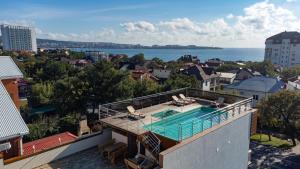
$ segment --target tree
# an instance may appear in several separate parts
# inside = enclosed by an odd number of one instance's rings
[[[128,72],[119,71],[115,69],[111,63],[105,61],[101,61],[91,66],[86,68],[84,72],[84,76],[81,79],[85,81],[88,85],[88,96],[89,102],[93,104],[93,109],[100,104],[115,101],[119,98],[124,98],[132,95],[133,91],[132,85],[132,81],[129,77]]]
[[[296,125],[298,121],[299,123],[300,117],[300,94],[293,92],[285,90],[284,90],[270,96],[265,100],[263,100],[258,108],[259,108],[259,112],[264,112],[262,113],[261,114],[262,122],[269,125],[274,123],[275,120],[277,124],[278,124],[280,128],[284,129],[284,132],[292,139],[294,147],[296,144],[296,139],[295,141],[297,131],[297,127]]]
[[[45,80],[56,81],[63,78],[67,75],[69,67],[71,67],[68,64],[60,62],[54,61],[50,61],[46,66],[44,70],[43,79]]]
[[[219,67],[218,67],[216,71],[221,72],[225,72],[238,69],[244,66],[238,64],[234,62],[227,62],[229,61],[226,62],[222,65]]]
[[[138,54],[137,54],[133,56],[130,58],[129,59],[129,63],[133,65],[143,65],[145,62],[144,54],[142,53]]]
[[[293,78],[300,75],[300,68],[299,66],[295,66],[297,67],[286,68],[285,67],[281,73],[281,76],[283,80],[283,81],[287,82],[290,78]]]
[[[37,107],[49,104],[53,95],[53,90],[54,88],[52,83],[37,83],[33,85],[32,84],[31,90],[31,94],[29,98],[30,102],[32,106],[33,107]]]
[[[166,80],[164,85],[164,89],[167,90],[172,90],[182,88],[188,87],[192,87],[197,88],[198,84],[196,78],[192,76],[189,76],[181,74],[176,74],[172,73],[169,79]]]
[[[54,95],[53,99],[56,106],[60,112],[60,115],[63,116],[69,114],[74,114],[78,113],[83,114],[85,113],[87,108],[88,90],[88,84],[83,80],[84,76],[81,72],[77,77],[71,77],[60,80],[57,81],[55,85]]]
[[[144,80],[136,81],[136,84],[134,90],[134,97],[138,97],[152,94],[156,93],[160,91],[160,87],[155,81],[148,79],[142,79]]]
[[[275,71],[274,70],[275,68],[273,64],[269,61],[264,61],[262,62],[248,62],[246,65],[246,67],[251,69],[253,71],[257,71],[261,73],[262,75],[267,76],[275,77],[277,75]]]

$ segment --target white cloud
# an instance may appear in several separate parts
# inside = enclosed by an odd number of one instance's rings
[[[121,30],[117,29],[105,29],[78,34],[74,33],[53,33],[55,32],[46,33],[38,30],[39,37],[62,40],[87,41],[97,41],[123,43],[138,43],[147,45],[158,44],[178,44],[187,45],[191,44],[200,45],[206,45],[226,47],[264,47],[264,42],[267,37],[286,30],[289,31],[300,31],[300,20],[292,11],[267,1],[262,1],[244,8],[243,13],[239,15],[233,14],[229,14],[221,18],[217,18],[208,22],[199,22],[186,17],[160,21],[156,22],[142,21],[135,21],[122,23],[120,24]]]
[[[137,22],[128,22],[121,24],[120,24],[125,30],[129,32],[138,31],[152,32],[156,30],[155,26],[152,23],[144,21],[141,21]]]

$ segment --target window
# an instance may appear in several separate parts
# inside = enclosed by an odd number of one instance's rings
[[[253,95],[253,99],[256,100],[260,99],[259,98],[259,96],[257,95]]]

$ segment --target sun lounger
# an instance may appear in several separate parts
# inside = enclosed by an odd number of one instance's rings
[[[211,105],[213,107],[219,107],[223,105],[224,105],[224,98],[223,97],[219,97],[218,100],[214,101]]]
[[[172,104],[179,106],[183,106],[187,104],[189,104],[185,101],[181,100],[176,96],[172,96],[173,102],[172,100]]]
[[[185,95],[181,94],[179,94],[179,97],[183,100],[187,102],[192,103],[196,102],[196,100],[193,100],[195,99],[185,97]]]
[[[145,115],[135,112],[137,111],[131,106],[127,106],[128,114],[128,116],[131,116],[137,118],[135,117],[141,118],[145,118]]]

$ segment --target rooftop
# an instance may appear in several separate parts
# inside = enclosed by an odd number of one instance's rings
[[[27,134],[29,133],[29,130],[22,118],[19,111],[15,105],[9,94],[4,86],[0,80],[0,129],[0,141],[9,139],[15,137]]]
[[[100,116],[102,117],[101,121],[106,125],[119,130],[137,135],[141,135],[151,131],[161,136],[166,137],[175,141],[180,141],[188,138],[226,120],[232,116],[227,113],[239,105],[243,111],[248,105],[251,105],[252,100],[242,97],[217,93],[204,91],[197,89],[185,88],[172,91],[165,92],[117,102],[106,104],[100,106]],[[174,104],[171,96],[179,96],[179,94],[183,94],[191,99],[196,101],[179,106]],[[144,118],[134,118],[130,117],[126,108],[128,106],[133,106],[138,114],[144,116]],[[210,108],[218,99],[223,98],[223,103],[221,103],[219,108]],[[191,123],[194,129],[190,130]]]
[[[259,76],[261,77],[254,77],[229,85],[225,86],[225,88],[231,89],[244,90],[255,91],[264,92],[268,92],[272,93],[277,91],[283,88],[284,84],[285,83],[276,78],[265,77]]]
[[[22,78],[23,76],[22,72],[20,70],[13,60],[10,56],[0,56],[0,80],[3,79],[7,79]]]
[[[45,150],[56,147],[60,145],[68,143],[74,141],[78,137],[68,132],[63,132],[65,133],[62,133],[47,137],[23,144],[23,155],[28,155]]]
[[[283,39],[290,39],[292,43],[300,43],[300,33],[295,31],[289,32],[285,31],[275,35],[268,38],[266,39],[269,40],[273,40],[274,43],[281,43]]]

